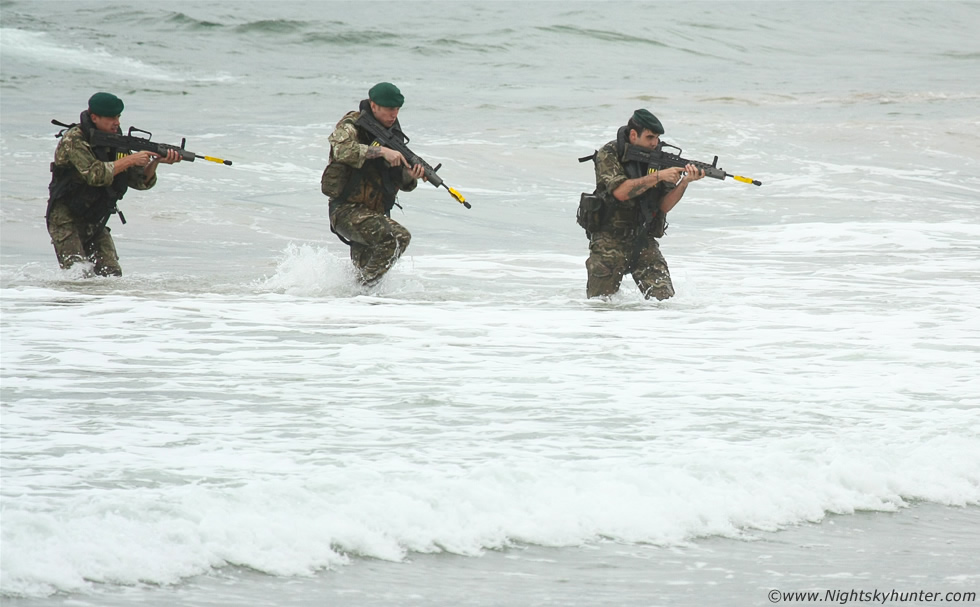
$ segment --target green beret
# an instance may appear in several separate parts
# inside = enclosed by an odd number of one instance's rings
[[[123,101],[114,95],[106,92],[98,92],[91,97],[88,102],[88,108],[90,113],[103,117],[115,117],[120,115],[124,108]]]
[[[664,129],[660,121],[652,113],[645,109],[638,109],[633,114],[632,119],[634,123],[659,135],[664,134]]]
[[[394,108],[399,108],[403,106],[404,102],[404,97],[396,86],[388,82],[382,82],[373,86],[369,91],[369,96],[370,100],[383,107]]]

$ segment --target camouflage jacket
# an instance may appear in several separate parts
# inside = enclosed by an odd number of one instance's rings
[[[384,158],[367,159],[368,150],[374,138],[354,125],[361,111],[353,111],[346,114],[337,124],[329,139],[331,146],[328,164],[321,177],[321,191],[330,198],[331,204],[346,203],[361,204],[376,212],[389,214],[398,191],[413,191],[417,186],[417,181],[403,167],[391,167]]]
[[[621,161],[617,149],[617,140],[612,140],[598,150],[595,164],[596,186],[596,195],[602,198],[607,211],[600,231],[606,231],[624,235],[638,231],[645,224],[641,211],[641,203],[646,199],[659,211],[660,200],[667,191],[661,183],[639,196],[622,201],[616,199],[612,194],[619,186],[630,178],[627,174],[626,168]]]

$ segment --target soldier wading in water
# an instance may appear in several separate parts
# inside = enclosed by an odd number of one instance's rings
[[[110,93],[98,92],[89,99],[87,110],[82,112],[78,124],[72,126],[63,134],[55,152],[55,161],[51,164],[52,178],[49,188],[50,195],[46,213],[46,224],[60,265],[64,270],[79,262],[90,263],[95,274],[106,276],[121,276],[122,272],[110,230],[106,225],[112,214],[120,213],[115,205],[129,189],[146,190],[157,184],[156,170],[158,163],[172,164],[180,161],[182,157],[174,150],[169,150],[166,157],[147,151],[132,153],[103,146],[93,146],[90,142],[94,130],[120,135],[119,118],[124,108],[122,100]]]
[[[394,84],[382,82],[369,89],[369,98],[361,101],[358,111],[349,112],[339,121],[329,139],[331,145],[329,159],[321,180],[321,190],[329,199],[329,216],[331,229],[350,249],[350,255],[361,282],[366,285],[376,284],[394,264],[409,245],[411,235],[406,228],[389,217],[399,191],[413,191],[424,174],[424,166],[408,167],[405,157],[398,151],[372,144],[375,138],[355,124],[362,112],[370,112],[384,127],[401,131],[397,115],[405,99]]]
[[[592,216],[594,221],[586,228],[590,243],[590,254],[586,264],[588,274],[587,293],[588,298],[610,296],[619,290],[623,276],[630,272],[645,298],[667,299],[675,295],[666,262],[660,251],[656,238],[662,237],[666,226],[665,216],[681,199],[689,183],[704,177],[704,172],[693,165],[658,170],[632,161],[623,163],[624,152],[628,144],[653,150],[659,145],[664,129],[659,120],[647,110],[641,108],[633,114],[627,125],[619,129],[616,140],[608,142],[592,157],[595,161],[596,189],[593,197],[598,209]]]

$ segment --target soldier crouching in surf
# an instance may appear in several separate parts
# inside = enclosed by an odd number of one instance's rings
[[[362,285],[376,284],[394,264],[410,243],[411,235],[406,228],[389,217],[399,191],[413,191],[424,174],[424,167],[420,165],[409,167],[405,157],[399,152],[373,143],[376,138],[356,124],[362,112],[369,112],[385,127],[400,130],[398,115],[405,99],[394,84],[382,82],[369,89],[369,98],[361,101],[359,110],[347,113],[338,123],[329,140],[331,145],[329,159],[321,180],[321,190],[329,199],[329,216],[331,229],[350,249],[350,255]]]

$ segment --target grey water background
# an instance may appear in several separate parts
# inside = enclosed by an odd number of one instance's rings
[[[766,591],[841,588],[977,591],[977,505],[980,499],[978,247],[979,44],[973,33],[980,11],[975,2],[744,3],[342,3],[183,2],[178,5],[4,1],[0,6],[0,268],[2,283],[2,431],[0,585],[7,604],[351,604],[767,604]],[[628,282],[611,302],[584,301],[586,242],[573,217],[579,191],[592,189],[591,168],[576,161],[605,142],[636,107],[651,108],[686,154],[764,181],[762,188],[704,179],[675,210],[663,245],[679,294],[669,303],[644,302]],[[120,280],[85,280],[57,269],[42,219],[57,119],[71,123],[94,90],[112,90],[127,101],[122,123],[151,130],[155,138],[235,161],[231,168],[199,161],[161,169],[157,188],[125,198],[126,227],[112,224],[125,275]],[[349,280],[345,250],[329,232],[319,181],[333,124],[379,80],[396,81],[408,98],[401,119],[417,150],[474,204],[469,211],[427,184],[403,198],[394,216],[414,233],[411,251],[379,289],[364,292]]]

